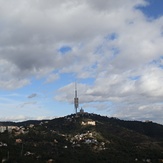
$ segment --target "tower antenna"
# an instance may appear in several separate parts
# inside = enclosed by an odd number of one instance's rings
[[[77,83],[75,81],[75,92],[74,105],[76,114],[77,114],[77,110],[79,106],[79,100],[77,94]]]

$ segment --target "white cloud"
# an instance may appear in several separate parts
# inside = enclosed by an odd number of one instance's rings
[[[134,75],[132,71],[125,72],[122,74],[108,74],[104,73],[102,76],[96,78],[94,85],[92,86],[87,85],[83,84],[78,84],[78,91],[80,104],[87,108],[96,108],[97,111],[101,108],[102,111],[104,109],[113,112],[112,116],[117,116],[121,118],[130,119],[134,119],[144,120],[149,119],[157,122],[162,123],[161,119],[158,119],[158,113],[160,118],[163,114],[163,109],[162,111],[163,106],[162,99],[163,96],[162,81],[163,76],[162,75],[163,70],[159,68],[152,66],[143,67],[142,71],[136,71],[140,77],[134,79],[130,78],[133,74]],[[74,97],[73,91],[74,89],[74,83],[64,87],[60,89],[56,98],[58,100],[63,101],[67,100],[67,101],[72,103],[72,97]]]
[[[17,89],[29,84],[32,77],[41,78],[45,79],[45,84],[56,80],[60,80],[60,75],[64,73],[74,73],[77,78],[82,79],[93,78],[94,82],[91,86],[86,83],[79,84],[80,102],[82,103],[101,102],[101,108],[107,108],[104,102],[113,102],[113,108],[121,107],[124,111],[122,116],[127,109],[133,107],[133,114],[140,115],[143,113],[137,109],[145,106],[149,103],[154,105],[160,102],[163,95],[163,91],[161,85],[162,77],[162,69],[158,65],[150,64],[153,60],[158,60],[162,54],[162,45],[163,39],[162,35],[163,29],[163,17],[151,20],[144,15],[140,10],[136,9],[137,6],[146,6],[148,3],[144,0],[121,0],[117,1],[113,0],[85,0],[81,1],[77,0],[63,0],[62,2],[58,0],[15,0],[14,2],[11,0],[6,1],[0,0],[0,70],[1,75],[0,80],[0,89]],[[62,101],[73,102],[73,95],[74,85],[70,84],[58,90],[57,100]],[[57,50],[66,45],[71,46],[71,51],[63,55]],[[115,34],[115,38],[108,37]],[[155,109],[151,109],[150,115]],[[124,105],[120,106],[121,102]],[[129,114],[128,117],[133,116]]]
[[[0,121],[7,121],[18,122],[30,120],[48,120],[56,118],[57,117],[53,117],[47,116],[48,117],[44,116],[35,117],[20,115],[16,115],[18,116],[12,116],[0,117]]]
[[[94,1],[88,0],[82,1],[66,0],[61,2],[49,0],[45,2],[40,0],[28,1],[24,0],[22,1],[18,0],[13,2],[11,1],[6,2],[0,1],[2,7],[0,20],[2,25],[2,29],[0,33],[1,39],[0,55],[3,60],[15,67],[15,73],[13,74],[13,78],[17,78],[17,74],[23,78],[27,78],[32,75],[44,76],[45,75],[52,72],[53,70],[62,68],[62,72],[71,72],[75,70],[79,77],[85,78],[90,75],[89,71],[93,71],[90,67],[99,59],[99,56],[93,54],[98,45],[99,40],[99,36],[102,38],[109,33],[116,32],[123,33],[123,28],[125,28],[125,21],[128,19],[139,18],[143,15],[136,14],[130,9],[136,5],[145,5],[145,2],[141,0],[134,2],[130,1],[130,0],[116,2],[111,0],[109,1]],[[66,56],[61,56],[55,51],[59,45],[66,43],[71,43],[75,50],[70,54]],[[77,49],[77,52],[75,49],[79,44],[83,44],[83,48]],[[103,57],[106,62],[107,54]],[[87,73],[83,73],[83,71],[87,71]],[[78,60],[75,63],[74,60]],[[99,63],[99,65],[103,63]]]
[[[54,82],[54,81],[59,79],[59,75],[57,74],[49,74],[46,80],[46,83],[49,83]]]

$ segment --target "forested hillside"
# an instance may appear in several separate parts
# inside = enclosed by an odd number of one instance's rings
[[[2,162],[21,163],[46,163],[44,162],[53,163],[51,162],[60,163],[98,163],[118,163],[149,162],[162,162],[163,156],[163,127],[162,125],[151,122],[126,121],[115,118],[110,118],[94,114],[82,113],[84,114],[70,115],[65,117],[42,121],[29,121],[18,123],[6,123],[1,122],[1,126],[8,126],[6,131],[0,133],[0,159]]]

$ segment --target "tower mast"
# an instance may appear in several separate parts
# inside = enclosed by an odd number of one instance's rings
[[[76,114],[77,114],[77,110],[79,105],[79,100],[77,94],[77,83],[75,81],[75,92],[74,105]]]

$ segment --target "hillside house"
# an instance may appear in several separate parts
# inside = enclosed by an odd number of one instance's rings
[[[96,122],[94,121],[90,121],[84,122],[82,121],[81,125],[85,125],[83,126],[88,125],[90,125],[95,126],[96,124]]]
[[[16,139],[15,142],[19,144],[22,143],[22,139]]]
[[[7,129],[7,127],[5,126],[0,126],[0,133],[2,133],[6,131]]]

